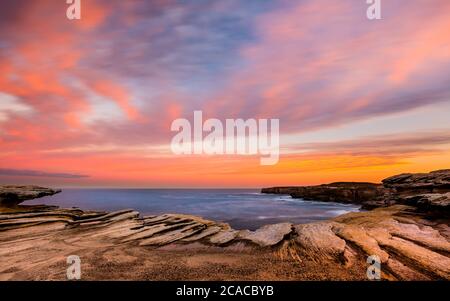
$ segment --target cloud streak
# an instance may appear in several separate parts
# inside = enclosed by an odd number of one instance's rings
[[[0,175],[2,176],[25,177],[31,177],[52,178],[75,179],[85,178],[90,177],[87,175],[78,174],[66,173],[61,173],[49,172],[33,170],[8,169],[0,168]]]

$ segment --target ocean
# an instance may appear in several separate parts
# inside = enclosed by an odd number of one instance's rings
[[[313,222],[331,218],[348,212],[359,211],[360,207],[356,205],[311,201],[307,201],[300,199],[293,199],[287,195],[279,195],[261,194],[258,190],[252,189],[63,189],[62,193],[26,202],[25,204],[40,204],[55,205],[66,208],[77,207],[86,210],[110,211],[131,208],[140,212],[141,216],[166,213],[179,213],[196,215],[209,219],[229,223],[234,229],[247,229],[254,230],[264,225],[282,222],[291,222],[296,224]]]

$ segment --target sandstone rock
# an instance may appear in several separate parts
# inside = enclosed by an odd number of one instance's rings
[[[267,225],[260,228],[255,231],[241,231],[238,236],[239,239],[247,240],[252,242],[260,246],[265,247],[271,246],[275,245],[279,243],[288,235],[292,232],[293,225],[290,223],[281,223],[279,224]]]
[[[424,211],[434,211],[441,214],[450,214],[450,169],[429,172],[428,173],[406,174],[401,174],[387,178],[382,181],[383,185],[371,183],[357,182],[340,182],[311,186],[275,187],[262,189],[261,193],[289,194],[294,198],[300,198],[307,200],[361,204],[363,209],[370,209],[389,206],[397,204],[405,204],[414,206]]]
[[[411,191],[420,192],[420,191],[432,193],[435,192],[450,192],[450,169],[445,169],[443,170],[439,170],[428,173],[410,173],[402,174],[386,178],[382,182],[385,187],[389,188],[393,188],[400,192]]]
[[[428,226],[424,226],[419,216],[414,215],[408,206],[397,205],[386,208],[381,208],[368,212],[351,213],[335,218],[339,224],[334,227],[339,235],[343,238],[362,248],[366,254],[373,252],[381,257],[376,250],[381,250],[389,255],[388,260],[380,259],[387,262],[395,257],[396,263],[390,262],[393,273],[401,278],[421,280],[424,276],[434,278],[449,279],[450,274],[448,274],[450,267],[448,253],[449,242],[439,231]],[[401,223],[398,220],[403,220],[409,223]],[[403,218],[407,214],[410,218]],[[365,237],[369,235],[372,239]],[[402,217],[397,220],[397,216]],[[361,234],[364,230],[365,234]]]
[[[363,250],[367,256],[375,255],[379,257],[382,263],[386,263],[389,258],[388,253],[382,250],[375,239],[368,235],[363,227],[350,225],[337,224],[332,228],[335,234],[346,241],[354,244]]]
[[[219,232],[222,228],[218,226],[213,226],[206,228],[206,229],[199,233],[182,239],[181,241],[186,242],[190,242],[199,241],[207,237],[215,234]]]
[[[100,237],[108,239],[117,239],[121,238],[128,237],[138,232],[137,228],[138,228],[140,224],[138,220],[134,219],[127,219],[123,220],[113,223],[115,224],[108,224],[107,226],[99,228],[97,227],[93,229],[94,233],[87,234],[93,238]]]
[[[431,280],[431,278],[417,271],[412,269],[400,262],[394,259],[390,258],[386,263],[386,265],[385,265],[390,272],[399,280],[409,280],[411,279],[424,281],[425,280]],[[383,270],[383,265],[382,268]]]
[[[442,213],[449,213],[450,209],[450,192],[445,193],[441,193],[423,194],[408,196],[397,196],[397,202],[403,203],[417,207],[423,211],[436,211]]]
[[[255,231],[235,231],[225,224],[217,223],[193,216],[170,214],[140,218],[134,210],[123,210],[111,213],[97,212],[84,212],[78,209],[60,209],[50,210],[42,208],[35,212],[0,213],[0,255],[14,256],[14,252],[31,252],[34,247],[41,248],[49,244],[49,240],[61,241],[69,245],[77,245],[84,248],[93,244],[129,244],[135,246],[148,246],[159,247],[171,244],[184,244],[199,243],[212,244],[216,247],[234,246],[245,240],[253,241],[260,246],[273,246],[275,255],[284,249],[288,251],[288,258],[293,258],[297,261],[313,261],[320,265],[331,261],[335,264],[342,264],[342,269],[347,269],[361,260],[365,263],[366,255],[380,255],[384,267],[383,274],[386,279],[406,279],[411,280],[434,279],[450,279],[449,270],[449,242],[446,233],[448,225],[423,220],[407,206],[397,205],[365,212],[354,212],[336,218],[330,221],[295,226],[292,233],[292,224],[286,223],[265,226]],[[365,275],[360,275],[363,280]]]
[[[392,221],[389,231],[391,235],[411,241],[417,244],[426,246],[430,249],[439,252],[445,252],[450,254],[450,242],[436,230],[429,226],[420,226],[420,227],[416,224],[408,224],[400,223],[396,221]]]
[[[176,224],[156,224],[151,226],[147,226],[143,228],[142,228],[136,233],[125,239],[124,238],[124,242],[145,239],[151,237],[159,233],[166,232],[168,232],[172,230],[175,230],[181,227],[188,226],[189,226],[195,223],[191,221],[189,222],[184,222]]]
[[[31,186],[9,185],[0,186],[0,207],[10,207],[15,206],[27,200],[38,198],[55,194],[60,192],[62,190],[58,190],[36,186]]]
[[[379,244],[395,254],[403,260],[407,261],[418,269],[427,273],[427,274],[436,276],[443,279],[450,279],[450,258],[430,250],[424,247],[419,246],[413,243],[400,238],[394,237],[390,239],[385,237],[377,236],[376,238]]]
[[[209,242],[213,244],[220,245],[226,244],[230,242],[236,238],[238,236],[239,232],[240,231],[232,230],[223,230],[209,238]]]
[[[337,225],[336,223],[328,222],[316,223],[300,225],[295,225],[295,231],[298,236],[294,239],[301,249],[303,254],[306,256],[319,261],[324,259],[341,260],[346,246],[346,241],[340,238],[332,231],[332,227]]]
[[[202,224],[194,223],[177,230],[162,234],[157,236],[142,240],[139,244],[143,246],[150,245],[157,245],[159,246],[171,243],[193,235],[202,231],[206,226]]]

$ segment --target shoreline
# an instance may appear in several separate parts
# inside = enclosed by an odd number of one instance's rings
[[[359,211],[361,205],[319,202],[304,202],[293,199],[289,196],[271,195],[263,194],[254,189],[248,190],[236,190],[232,189],[220,190],[180,190],[162,191],[146,190],[132,191],[124,189],[116,190],[103,189],[94,191],[88,190],[65,190],[54,196],[33,200],[23,204],[43,204],[59,206],[65,208],[76,207],[83,210],[112,211],[132,208],[144,215],[151,215],[168,213],[185,214],[200,216],[207,219],[229,223],[234,229],[246,229],[255,230],[263,225],[286,222],[298,224],[325,220],[347,212]]]
[[[329,220],[304,224],[282,223],[264,226],[254,231],[233,229],[227,224],[204,219],[196,216],[180,214],[168,214],[140,217],[139,212],[131,209],[114,212],[85,211],[74,208],[63,209],[50,206],[17,205],[0,211],[0,255],[4,259],[0,264],[0,280],[64,280],[67,266],[65,257],[75,254],[82,259],[83,279],[88,280],[323,280],[366,280],[367,256],[378,255],[382,265],[381,278],[387,280],[450,280],[450,234],[449,219],[444,215],[435,215],[436,205],[447,209],[445,199],[448,193],[441,190],[449,184],[438,179],[447,179],[448,171],[444,173],[428,173],[427,184],[432,177],[440,181],[431,184],[439,188],[440,197],[436,199],[436,190],[432,195],[424,194],[433,200],[432,211],[424,210],[423,195],[410,193],[419,185],[421,193],[424,189],[417,178],[423,179],[423,175],[411,177],[416,179],[396,195],[390,186],[390,197],[395,203],[367,211],[348,213]],[[28,186],[30,196],[34,196],[36,191]],[[410,198],[415,201],[407,204],[401,201]],[[22,186],[21,195],[27,195]],[[47,193],[56,193],[53,189]]]

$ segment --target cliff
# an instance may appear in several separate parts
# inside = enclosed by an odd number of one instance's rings
[[[287,194],[294,198],[301,198],[305,200],[315,200],[319,201],[361,204],[364,209],[371,209],[379,207],[384,207],[399,204],[411,205],[425,211],[432,211],[436,213],[448,214],[450,210],[450,169],[431,171],[430,173],[403,174],[397,175],[384,179],[381,184],[358,182],[341,182],[312,186],[282,187],[262,188],[261,193]]]
[[[368,183],[362,182],[334,182],[336,183],[325,184],[314,186],[282,187],[263,188],[261,192],[263,193],[286,194],[290,195],[294,198],[301,198],[307,200],[314,200],[328,202],[337,202],[346,203],[363,204],[366,202],[371,201],[383,195],[384,193],[384,189],[381,184]]]

